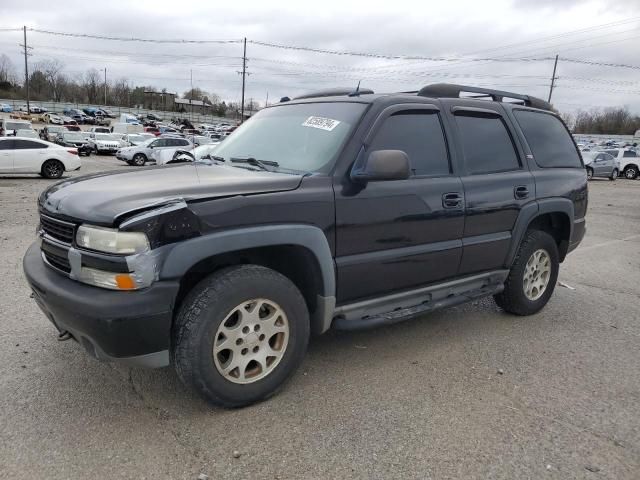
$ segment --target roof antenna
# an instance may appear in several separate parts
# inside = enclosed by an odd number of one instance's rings
[[[350,93],[348,96],[351,97],[356,97],[360,95],[360,92],[359,94],[361,80],[359,80],[355,91]]]

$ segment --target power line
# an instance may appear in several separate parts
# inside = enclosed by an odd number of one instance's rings
[[[90,34],[78,33],[61,32],[32,28],[27,29],[37,33],[76,38],[87,38],[114,41],[133,42],[140,42],[166,44],[235,44],[242,43],[242,39],[216,40],[197,40],[175,39],[154,39],[134,37],[125,37],[107,36]]]

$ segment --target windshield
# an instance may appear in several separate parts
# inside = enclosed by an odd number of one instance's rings
[[[28,129],[22,129],[16,131],[16,136],[21,137],[26,137],[37,138],[38,136],[36,132],[32,130]]]
[[[63,138],[65,141],[74,142],[83,142],[84,140],[83,136],[81,134],[77,133],[65,133],[64,135],[63,133]]]
[[[133,143],[134,142],[139,142],[137,143],[147,140],[147,138],[140,135],[129,135],[127,138],[128,141]]]
[[[31,124],[27,122],[21,122],[7,121],[4,128],[7,130],[13,130],[26,129],[31,128]]]
[[[277,162],[280,168],[301,171],[328,171],[352,128],[359,120],[366,107],[366,104],[342,102],[293,104],[267,108],[257,113],[216,148],[215,155],[228,161],[232,158],[243,158],[252,157],[261,161]]]

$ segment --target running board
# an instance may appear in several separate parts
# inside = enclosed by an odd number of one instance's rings
[[[410,291],[402,292],[375,299],[349,304],[336,308],[332,327],[341,330],[355,330],[375,327],[392,324],[407,320],[428,312],[464,303],[475,299],[503,292],[505,282],[510,270],[497,270],[481,274],[463,278]]]

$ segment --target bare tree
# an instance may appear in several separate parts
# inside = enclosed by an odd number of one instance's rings
[[[82,81],[82,86],[87,99],[88,103],[96,103],[98,99],[98,91],[100,83],[100,75],[97,69],[92,68],[86,72]]]
[[[44,75],[49,85],[51,95],[56,102],[61,101],[62,92],[63,88],[67,81],[66,77],[62,72],[64,65],[62,62],[56,59],[50,59],[40,62],[40,69]]]
[[[15,67],[12,62],[10,58],[5,54],[0,54],[0,83],[4,83],[13,84],[17,83],[17,79]]]

